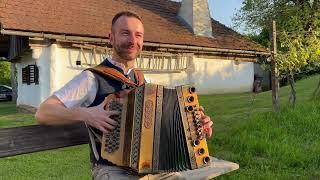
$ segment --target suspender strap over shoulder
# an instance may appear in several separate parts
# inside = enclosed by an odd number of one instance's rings
[[[143,71],[139,70],[134,70],[136,81],[137,79],[138,85],[138,86],[142,86],[143,85],[145,81]]]
[[[142,71],[133,70],[137,83],[134,82],[123,75],[122,73],[115,69],[100,65],[97,66],[92,68],[88,68],[87,70],[89,70],[92,72],[94,72],[103,76],[106,76],[118,81],[122,82],[127,85],[131,87],[135,87],[140,86],[144,84],[144,76]]]

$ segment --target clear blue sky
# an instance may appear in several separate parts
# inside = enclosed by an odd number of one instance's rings
[[[239,10],[242,4],[243,0],[208,0],[209,4],[209,7],[211,15],[214,19],[230,27],[233,25],[232,20],[232,18],[234,14],[238,10]]]

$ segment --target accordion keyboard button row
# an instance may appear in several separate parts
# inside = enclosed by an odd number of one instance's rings
[[[196,129],[196,133],[197,137],[198,140],[202,140],[204,137],[203,127],[202,123],[200,119],[200,112],[199,112],[197,107],[193,108],[196,109],[192,111],[194,121],[193,119],[193,122]]]
[[[183,91],[183,95],[185,98],[184,104],[185,106],[185,110],[187,114],[187,118],[189,119],[189,126],[191,130],[192,134],[191,141],[191,146],[192,144],[195,155],[194,153],[196,159],[197,167],[202,167],[207,165],[210,163],[210,159],[206,141],[204,129],[201,118],[201,110],[199,104],[198,99],[196,94],[194,94],[196,90],[193,86],[189,87],[188,91],[187,92],[185,88]],[[191,159],[194,160],[193,156]]]
[[[114,129],[108,133],[107,132],[106,139],[106,143],[105,150],[109,153],[111,153],[119,149],[120,141],[120,126],[121,118],[122,104],[116,101],[111,101],[109,105],[109,110],[114,111],[119,111],[120,113],[120,115],[114,115],[110,117],[117,122],[119,122],[118,123]]]

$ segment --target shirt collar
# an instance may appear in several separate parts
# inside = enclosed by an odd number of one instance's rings
[[[123,70],[124,74],[127,75],[130,73],[133,68],[134,67],[127,69],[126,69],[125,65],[122,63],[120,63],[111,59],[112,58],[108,58],[108,61],[115,66]]]

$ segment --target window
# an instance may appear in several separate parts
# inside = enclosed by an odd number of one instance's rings
[[[25,84],[29,85],[33,83],[38,84],[39,84],[39,71],[37,65],[29,65],[24,68],[22,68],[22,83]]]

